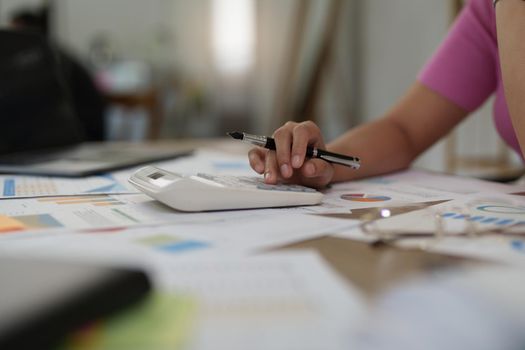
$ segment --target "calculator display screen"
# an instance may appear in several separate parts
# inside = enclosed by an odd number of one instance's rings
[[[149,182],[153,184],[158,187],[164,187],[172,183],[174,181],[171,179],[167,179],[164,173],[156,172],[151,174],[147,176],[149,180]]]
[[[151,177],[150,178],[155,180],[160,178],[164,176],[165,175],[159,172],[156,172],[151,174],[147,177]]]

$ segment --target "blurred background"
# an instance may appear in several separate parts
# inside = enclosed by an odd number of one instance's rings
[[[237,130],[260,134],[269,134],[287,120],[314,120],[320,125],[327,140],[333,139],[351,127],[381,116],[413,83],[420,69],[436,48],[461,6],[461,1],[407,0],[78,0],[0,0],[0,24],[4,27],[23,27],[41,31],[57,44],[78,72],[74,83],[79,85],[78,103],[89,101],[87,105],[98,107],[88,113],[103,113],[104,123],[101,138],[108,140],[145,140],[224,136],[226,131]],[[428,169],[488,177],[503,177],[515,170],[520,162],[500,141],[493,128],[490,102],[446,140],[435,146],[417,161],[416,166]],[[87,89],[87,83],[92,83],[95,89]]]

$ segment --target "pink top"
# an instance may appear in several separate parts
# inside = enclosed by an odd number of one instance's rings
[[[520,147],[511,122],[503,88],[497,43],[495,12],[492,5],[492,0],[469,0],[444,41],[419,75],[418,79],[421,83],[445,97],[469,112],[476,110],[492,93],[496,93],[495,102],[493,108],[494,121],[498,132],[508,145],[521,155]]]

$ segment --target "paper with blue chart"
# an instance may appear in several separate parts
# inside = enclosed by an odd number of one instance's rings
[[[482,235],[488,231],[502,229],[525,229],[525,197],[521,196],[490,193],[482,193],[474,195],[465,196],[423,209],[402,214],[379,220],[374,225],[377,230],[388,232],[421,233],[435,234],[440,231],[445,235]]]
[[[138,191],[116,179],[113,175],[109,174],[94,176],[79,179],[38,176],[0,175],[0,185],[2,190],[0,198],[21,198],[51,196],[74,195],[97,194],[102,193],[106,194],[127,193],[135,193]]]
[[[429,215],[438,215],[443,225],[442,230],[445,234],[444,236],[424,239],[410,239],[397,242],[398,246],[410,248],[414,247],[436,252],[510,263],[525,264],[525,198],[521,195],[506,195],[490,193],[492,194],[480,194],[448,202],[429,210],[409,213],[385,220],[380,225],[383,229],[388,226],[390,230],[405,226],[407,220],[412,223],[416,222],[411,230],[433,234],[431,230],[435,225],[435,216],[432,220]]]
[[[324,204],[324,208],[320,208],[318,214],[328,217],[345,219],[355,224],[355,225],[339,232],[338,237],[358,240],[367,242],[374,239],[368,235],[364,234],[358,224],[364,221],[379,219],[386,213],[391,216],[390,220],[396,220],[397,216],[405,214],[396,228],[410,228],[414,230],[426,229],[428,231],[435,229],[432,219],[421,227],[414,225],[412,221],[419,222],[421,214],[432,216],[431,211],[422,209],[429,207],[434,208],[438,204],[464,198],[473,198],[477,193],[484,192],[489,196],[523,191],[522,187],[473,179],[415,170],[409,170],[394,174],[334,185],[330,190]],[[420,211],[410,216],[406,213]],[[385,225],[391,223],[385,221]]]
[[[160,221],[140,211],[140,203],[150,200],[146,197],[141,195],[114,195],[100,194],[98,195],[63,196],[26,198],[4,200],[0,201],[0,232],[7,233],[13,231],[19,232],[28,230],[57,229],[88,229],[101,228],[124,227],[156,223]]]

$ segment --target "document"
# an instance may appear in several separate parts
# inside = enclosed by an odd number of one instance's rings
[[[414,169],[409,170],[382,176],[374,177],[358,181],[356,183],[386,185],[391,185],[408,184],[424,191],[426,190],[447,192],[452,196],[475,194],[479,192],[496,193],[513,193],[523,191],[522,187],[506,184],[482,180],[469,177],[464,177]]]
[[[420,239],[407,239],[397,242],[398,246],[407,248],[422,247],[429,251],[521,265],[525,263],[525,197],[514,195],[478,194],[437,206],[433,209],[440,217],[443,236]],[[390,220],[385,220],[385,225],[390,223],[397,226],[402,225],[407,225],[407,221],[412,222],[417,220],[419,224],[411,225],[418,228],[423,232],[429,232],[429,237],[435,235],[430,224],[425,227],[421,218],[428,214],[421,212],[414,212],[409,215],[397,217],[395,224]]]
[[[411,170],[403,172],[352,182],[337,184],[327,193],[327,205],[322,206],[317,212],[326,217],[343,218],[355,224],[336,235],[340,237],[365,241],[370,241],[371,237],[363,233],[359,226],[360,223],[378,219],[387,214],[390,221],[385,221],[385,225],[392,224],[392,228],[400,229],[406,227],[413,231],[434,230],[435,226],[431,208],[440,205],[437,209],[446,207],[446,202],[467,200],[479,193],[495,196],[523,191],[522,187],[473,179],[415,170]],[[421,213],[427,213],[422,218]],[[344,204],[344,197],[348,203]],[[414,212],[413,217],[409,213]],[[408,221],[403,220],[408,217]]]
[[[0,200],[0,233],[10,232],[14,230],[18,232],[29,230],[52,229],[84,229],[110,227],[123,227],[152,223],[156,219],[142,213],[134,207],[138,201],[149,200],[141,195],[119,196],[100,194],[102,195],[44,197],[4,200]]]
[[[483,234],[491,230],[505,230],[525,228],[525,197],[491,193],[478,193],[480,194],[466,196],[429,207],[428,208],[394,216],[380,220],[375,223],[376,229],[383,231],[405,233],[422,233],[448,235],[470,235]]]
[[[57,177],[37,176],[0,175],[0,184],[2,191],[0,194],[0,199],[51,196],[97,194],[135,193],[139,192],[125,183],[118,180],[113,175],[107,174],[108,175],[94,176],[78,179],[61,178]]]
[[[336,217],[359,221],[367,220],[381,209],[387,209],[398,212],[414,210],[414,205],[433,205],[445,201],[480,192],[511,193],[521,191],[519,187],[473,179],[444,175],[424,171],[411,170],[403,172],[361,180],[335,184],[328,189],[324,191],[325,196],[322,203],[317,206],[294,208],[288,210],[324,214],[335,214],[331,217]]]
[[[75,337],[76,345],[73,349],[82,349],[83,339],[90,349],[100,349],[136,347],[152,349],[172,349],[184,343],[183,349],[202,350],[212,349],[245,350],[335,349],[345,349],[349,338],[364,314],[366,304],[358,291],[352,286],[345,283],[315,254],[307,252],[296,252],[245,258],[177,259],[162,259],[155,262],[152,273],[157,293],[149,304],[105,322],[84,334]]]
[[[157,255],[175,257],[194,255],[210,255],[241,256],[261,252],[272,248],[333,234],[348,225],[345,221],[317,217],[313,215],[256,211],[248,215],[244,210],[241,215],[231,216],[213,221],[206,221],[205,215],[200,215],[202,221],[174,223],[131,227],[120,227],[101,229],[71,230],[51,230],[29,231],[0,235],[0,252],[6,252],[38,254],[47,252],[69,258],[79,256],[94,257],[98,260],[104,260],[108,255],[114,263],[121,255],[126,262],[128,257],[140,256],[144,257]]]
[[[360,241],[369,242],[376,240],[381,236],[391,238],[391,243],[404,248],[413,248],[459,256],[478,258],[501,262],[521,264],[525,263],[525,197],[520,195],[511,195],[491,193],[478,193],[424,208],[396,215],[367,224],[367,230],[360,224],[341,230],[336,236]],[[416,234],[423,237],[409,238],[406,234]]]

